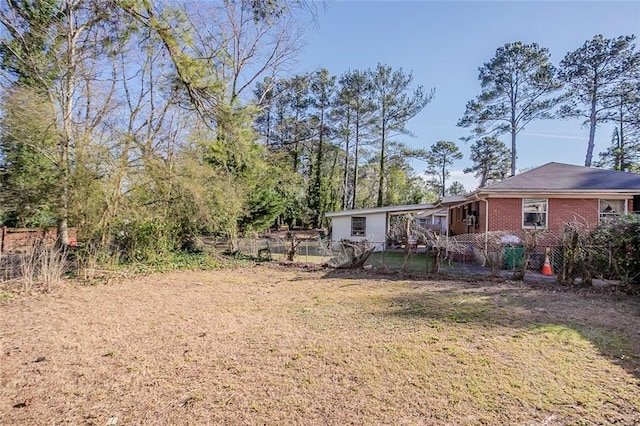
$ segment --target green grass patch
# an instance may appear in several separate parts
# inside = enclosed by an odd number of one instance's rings
[[[247,265],[247,260],[243,258],[238,260],[231,257],[220,258],[206,253],[170,252],[170,253],[159,255],[144,262],[134,262],[121,264],[121,267],[129,272],[137,274],[146,274],[160,272],[166,272],[180,270],[202,270],[219,269],[224,267],[243,266]]]
[[[378,269],[401,270],[404,262],[404,253],[402,252],[384,251],[386,252],[373,252],[365,263]],[[432,260],[431,256],[423,252],[417,253],[410,253],[407,258],[407,262],[406,271],[413,273],[423,273],[431,270]]]
[[[0,292],[0,301],[7,301],[13,299],[15,296],[15,294],[9,292],[1,291]]]

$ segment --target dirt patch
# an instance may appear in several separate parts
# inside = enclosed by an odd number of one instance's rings
[[[0,298],[0,424],[358,424],[563,424],[585,422],[591,424],[634,424],[640,422],[640,301],[616,295],[557,292],[520,283],[444,281],[332,271],[266,265],[229,270],[160,274],[113,284],[86,287],[65,285],[46,295]]]

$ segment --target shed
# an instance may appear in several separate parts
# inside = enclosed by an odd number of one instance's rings
[[[427,218],[433,221],[433,214],[437,217],[440,210],[435,204],[414,204],[362,209],[346,210],[326,213],[326,217],[332,219],[331,238],[331,242],[338,242],[343,240],[358,241],[368,240],[373,246],[376,251],[381,251],[387,249],[387,237],[390,227],[390,221],[393,216],[409,213],[413,213],[420,217]]]

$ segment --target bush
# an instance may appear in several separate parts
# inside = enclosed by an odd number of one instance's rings
[[[201,270],[218,269],[229,265],[234,262],[219,258],[210,254],[204,253],[176,252],[168,252],[163,255],[159,255],[152,259],[147,260],[144,262],[131,262],[123,265],[125,269],[131,272],[145,274],[159,272],[166,272],[180,270]]]
[[[148,220],[139,222],[123,222],[116,233],[115,238],[118,253],[121,261],[128,262],[151,262],[158,258],[162,258],[169,253],[177,250],[180,243],[166,223]]]
[[[627,215],[617,218],[613,218],[601,223],[590,232],[588,243],[590,247],[589,254],[590,264],[595,274],[610,279],[620,279],[623,285],[630,286],[634,292],[640,290],[640,215]]]
[[[572,285],[579,276],[583,283],[587,282],[593,274],[593,269],[590,265],[589,246],[591,244],[589,234],[589,229],[583,224],[575,222],[566,224],[562,235],[560,239],[560,247],[559,258],[556,263],[559,265],[558,282],[567,285]]]

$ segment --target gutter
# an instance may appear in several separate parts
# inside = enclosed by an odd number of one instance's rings
[[[543,189],[520,189],[498,190],[487,190],[482,193],[487,196],[516,195],[514,196],[523,195],[555,195],[553,196],[561,195],[566,196],[563,198],[576,198],[579,196],[591,196],[595,197],[602,196],[618,195],[622,196],[633,195],[640,192],[640,188],[636,189],[601,189],[579,190],[565,190]],[[474,193],[470,195],[478,195]]]

